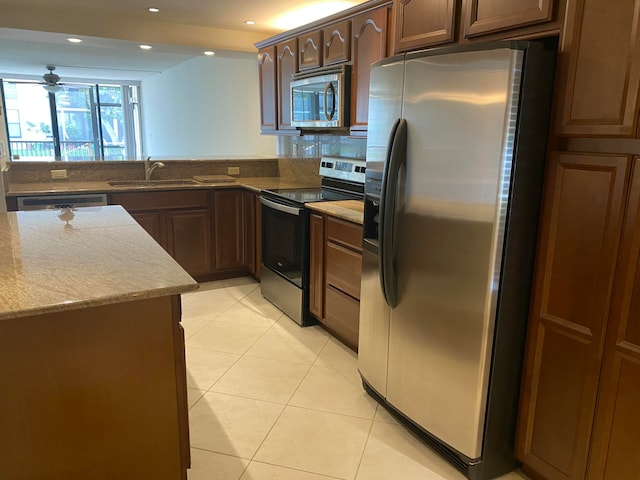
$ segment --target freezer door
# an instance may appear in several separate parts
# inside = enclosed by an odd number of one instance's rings
[[[360,315],[359,333],[358,364],[360,372],[363,378],[380,396],[385,397],[387,388],[387,370],[389,327],[389,308],[385,301],[381,288],[377,249],[374,245],[365,241],[362,259],[362,269]]]
[[[378,63],[371,68],[367,142],[366,159],[367,163],[366,168],[367,174],[376,172],[381,175],[384,167],[384,163],[387,156],[389,137],[395,121],[402,116],[402,95],[404,76],[404,56],[394,57]]]
[[[512,150],[516,123],[522,51],[506,49],[464,52],[408,59],[406,64],[403,115],[407,122],[407,160],[398,189],[401,197],[396,212],[397,237],[395,257],[398,280],[398,306],[391,310],[387,397],[390,403],[426,430],[472,460],[481,455],[503,237],[509,189]]]
[[[387,59],[378,63],[371,69],[369,108],[369,127],[367,139],[367,154],[364,217],[365,215],[362,277],[361,282],[358,359],[360,373],[367,383],[382,396],[386,395],[389,320],[389,309],[385,302],[381,287],[378,252],[379,212],[380,191],[384,166],[388,151],[388,142],[393,125],[401,115],[404,68],[404,56]]]

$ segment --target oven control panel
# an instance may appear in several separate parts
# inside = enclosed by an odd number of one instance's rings
[[[335,178],[360,183],[365,183],[366,162],[365,160],[337,157],[321,157],[319,174],[323,177]]]

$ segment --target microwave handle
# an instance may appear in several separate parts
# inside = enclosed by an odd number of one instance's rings
[[[324,91],[324,112],[326,120],[330,121],[334,119],[336,107],[335,96],[335,88],[332,82],[327,82]],[[328,106],[327,102],[328,94],[329,90],[333,91],[331,96],[332,100],[331,113],[328,112]]]

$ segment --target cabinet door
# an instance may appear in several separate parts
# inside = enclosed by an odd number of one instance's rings
[[[464,33],[466,37],[490,33],[550,21],[553,15],[553,0],[464,0],[465,6]]]
[[[210,213],[209,209],[186,210],[168,211],[166,215],[168,243],[168,251],[179,264],[189,273],[193,275],[208,273],[211,271],[211,240]]]
[[[593,442],[589,462],[588,479],[593,480],[611,480],[636,478],[640,469],[639,441],[640,427],[640,343],[640,160],[635,158],[629,198],[623,230],[619,268],[614,289],[612,313],[608,328],[593,437]]]
[[[395,30],[395,42],[394,47],[396,52],[446,43],[454,40],[456,10],[457,2],[453,0],[394,0]]]
[[[359,317],[360,305],[358,301],[329,285],[326,289],[326,296],[325,317],[323,320],[323,324],[348,346],[357,351],[358,345]]]
[[[258,56],[259,85],[260,93],[260,111],[261,119],[260,126],[262,132],[274,132],[277,128],[277,120],[276,73],[276,51],[275,47],[269,47],[259,51]]]
[[[297,39],[293,39],[277,45],[277,83],[278,113],[278,130],[291,130],[291,99],[290,90],[291,76],[297,72]]]
[[[316,214],[310,214],[310,268],[309,283],[310,281],[309,307],[310,313],[317,319],[322,321],[323,317],[323,311],[324,297],[323,293],[324,287],[324,217]]]
[[[181,299],[180,295],[173,295],[171,299],[173,319],[173,331],[174,353],[176,383],[178,414],[178,421],[180,440],[180,447],[182,464],[184,475],[191,464],[190,451],[189,425],[187,387],[186,357],[185,352],[185,337],[184,330],[181,324]]]
[[[516,452],[526,469],[533,470],[538,477],[550,479],[584,479],[590,442],[603,347],[624,208],[628,158],[624,156],[603,156],[572,154],[557,154],[552,157],[551,184],[547,190],[536,270],[536,277],[527,337],[527,348],[521,393]]]
[[[362,267],[362,255],[358,253],[331,242],[327,242],[326,247],[326,281],[328,285],[331,285],[356,299],[360,298],[361,279]]]
[[[638,122],[640,75],[640,31],[637,27],[640,15],[640,0],[632,0],[623,2],[603,0],[572,1],[567,14],[566,27],[561,41],[559,61],[559,79],[561,106],[558,110],[561,116],[557,124],[559,134],[571,135],[616,136],[632,137],[637,134]]]
[[[322,32],[323,46],[323,62],[325,66],[348,62],[351,57],[350,55],[351,51],[350,22],[346,20],[325,28]]]
[[[301,36],[298,40],[299,70],[301,71],[321,67],[322,65],[322,50],[321,31],[317,31]]]
[[[223,269],[242,268],[244,259],[243,234],[243,223],[242,214],[243,206],[242,191],[238,190],[222,190],[214,192],[214,219],[215,241],[215,268],[219,270]]]
[[[354,16],[352,20],[352,56],[353,62],[351,84],[351,132],[363,132],[367,130],[370,71],[371,64],[385,58],[387,54],[387,6],[368,12]]]
[[[129,212],[130,214],[136,221],[141,226],[151,235],[151,237],[167,251],[167,244],[165,232],[165,228],[163,228],[163,216],[161,211],[147,211],[145,212]]]
[[[256,271],[256,234],[255,230],[256,226],[255,209],[255,195],[251,192],[243,192],[242,195],[243,203],[244,241],[243,245],[244,249],[243,255],[244,259],[244,264],[251,274],[255,275]]]

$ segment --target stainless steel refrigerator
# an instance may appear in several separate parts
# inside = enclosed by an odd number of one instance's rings
[[[514,468],[513,442],[547,138],[556,52],[555,38],[544,42],[504,42],[412,53],[387,59],[372,66],[369,105],[359,349],[359,367],[365,389],[397,415],[471,479],[494,478]]]

